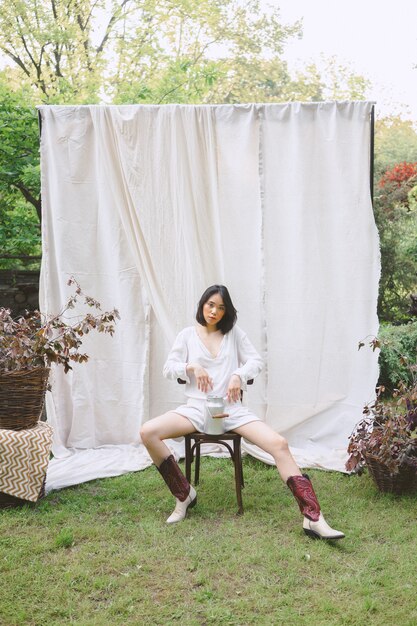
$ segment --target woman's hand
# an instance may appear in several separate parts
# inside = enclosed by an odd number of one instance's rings
[[[227,398],[229,402],[237,402],[240,400],[241,388],[241,380],[239,376],[235,374],[230,378],[227,393]]]
[[[209,391],[213,389],[213,381],[210,377],[208,373],[204,368],[197,364],[188,364],[186,369],[187,373],[192,372],[196,380],[198,389],[204,393],[208,393]]]

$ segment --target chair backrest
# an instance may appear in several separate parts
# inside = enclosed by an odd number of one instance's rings
[[[186,381],[180,378],[177,378],[178,385],[179,384],[186,384]],[[246,384],[248,385],[252,385],[254,381],[253,379],[249,379]],[[241,390],[241,402],[243,398],[243,390]]]
[[[177,378],[178,385],[179,384],[186,384],[186,381],[180,378]],[[247,381],[247,385],[252,385],[254,381],[255,380],[251,379]]]

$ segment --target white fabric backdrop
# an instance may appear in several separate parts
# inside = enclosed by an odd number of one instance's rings
[[[47,400],[48,421],[55,427],[54,457],[48,472],[47,489],[143,468],[151,462],[138,437],[140,423],[182,402],[182,388],[161,378],[162,365],[173,338],[181,328],[192,323],[198,297],[207,286],[218,281],[228,285],[239,312],[239,322],[265,359],[265,370],[248,395],[248,402],[272,427],[287,436],[299,465],[343,470],[348,436],[361,414],[363,404],[371,398],[377,377],[376,354],[356,350],[359,339],[377,332],[376,304],[379,273],[379,250],[369,191],[370,102],[279,105],[40,106],[43,219],[43,262],[41,278],[41,308],[46,312],[58,311],[67,296],[66,278],[74,274],[86,292],[100,300],[104,308],[119,308],[122,319],[113,338],[88,335],[85,347],[92,359],[66,375],[59,370],[53,372],[53,389]],[[246,443],[245,450],[269,463],[272,458]],[[171,441],[173,453],[182,455],[182,441]]]

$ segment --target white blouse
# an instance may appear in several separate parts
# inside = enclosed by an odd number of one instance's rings
[[[223,336],[222,342],[217,356],[213,357],[198,335],[195,326],[187,327],[179,333],[170,352],[163,368],[163,376],[174,381],[178,378],[185,380],[187,384],[185,393],[188,398],[205,399],[207,394],[197,388],[196,379],[192,374],[189,378],[186,372],[187,363],[197,363],[205,369],[213,381],[213,389],[209,392],[222,397],[226,396],[231,375],[236,374],[240,377],[242,389],[246,389],[247,381],[256,377],[262,369],[263,365],[262,359],[242,329],[235,325],[227,334]]]

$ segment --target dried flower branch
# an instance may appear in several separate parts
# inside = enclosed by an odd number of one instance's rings
[[[60,312],[53,316],[45,316],[37,310],[15,320],[11,316],[10,309],[0,308],[0,370],[8,372],[29,369],[41,366],[49,366],[52,362],[63,366],[66,374],[71,368],[70,362],[86,362],[89,358],[87,354],[81,352],[82,337],[93,330],[113,335],[116,321],[121,317],[116,309],[102,313],[100,303],[92,297],[85,295],[77,281],[73,277],[68,280],[68,285],[74,287],[74,294],[70,296],[66,303]],[[74,309],[80,299],[89,307],[95,309],[97,313],[88,313],[83,316],[76,316],[72,321],[64,316],[69,310]]]

